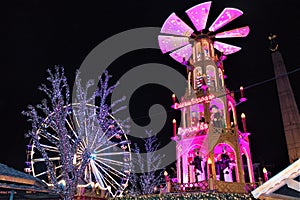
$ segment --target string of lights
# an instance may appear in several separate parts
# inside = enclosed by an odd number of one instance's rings
[[[283,74],[276,76],[273,77],[259,82],[254,83],[244,87],[243,89],[246,90],[252,89],[253,88],[259,86],[277,79],[297,72],[300,71],[300,68],[297,68],[293,70]],[[131,119],[133,120],[137,120],[145,118],[149,118],[149,116],[145,115],[137,117]],[[163,114],[163,112],[156,112],[158,113],[153,113],[152,116],[153,117],[159,116]],[[174,109],[170,109],[165,111],[168,113],[176,112],[175,111]],[[235,90],[229,92],[231,93],[239,93],[240,91],[240,89]],[[226,95],[230,93],[225,93],[224,95],[220,95],[214,98],[218,98]],[[237,106],[239,104],[243,102],[239,102],[235,105]]]

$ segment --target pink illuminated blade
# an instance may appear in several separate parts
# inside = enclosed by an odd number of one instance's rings
[[[214,43],[214,48],[221,52],[225,55],[231,54],[236,52],[242,49],[240,48],[242,47],[239,47],[235,46],[220,42],[216,41]]]
[[[183,62],[183,58],[185,58],[185,60],[188,60],[192,54],[192,45],[190,44],[177,50],[169,54],[170,56],[178,62],[181,63]]]
[[[205,29],[207,20],[209,14],[211,3],[211,1],[203,3],[202,3],[195,6],[185,11],[191,20],[193,24],[197,30],[197,31],[201,31],[201,30]]]
[[[214,22],[209,29],[209,31],[215,31],[222,27],[230,22],[243,14],[244,13],[240,10],[233,8],[225,8],[222,12]]]
[[[242,27],[235,29],[231,30],[222,32],[215,35],[215,38],[223,38],[240,37],[245,37],[249,34],[250,28],[247,26],[243,27]]]
[[[189,37],[194,31],[186,24],[174,13],[172,13],[167,19],[163,25],[161,31],[161,33],[171,34],[183,36],[187,36]]]
[[[189,38],[187,37],[183,37],[169,36],[165,36],[159,35],[158,38],[160,48],[163,53],[165,53],[181,47],[186,45],[189,44]]]

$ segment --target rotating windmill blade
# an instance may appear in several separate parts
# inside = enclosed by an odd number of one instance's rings
[[[185,11],[194,26],[196,30],[195,31],[174,13],[171,14],[164,23],[161,29],[161,33],[165,35],[158,35],[158,40],[160,48],[163,53],[168,53],[172,58],[181,63],[189,59],[193,53],[193,41],[198,38],[223,38],[246,37],[249,33],[250,30],[248,26],[246,26],[226,31],[215,34],[212,34],[224,26],[229,23],[243,14],[242,11],[235,8],[225,8],[216,19],[208,29],[208,33],[204,33],[211,5],[211,0],[197,5]],[[241,47],[236,46],[216,41],[213,42],[213,47],[225,55],[231,54],[239,51]]]

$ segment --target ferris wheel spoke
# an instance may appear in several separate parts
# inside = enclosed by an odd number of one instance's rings
[[[107,173],[111,174],[119,178],[123,178],[124,177],[117,174],[114,174],[116,173],[109,168],[104,167],[106,166],[102,166],[102,169],[105,169]],[[101,164],[102,164],[102,163],[101,162]]]
[[[73,117],[74,116],[77,127],[81,127],[79,122],[75,109],[73,113],[74,113]],[[75,125],[75,127],[76,127],[76,126]]]
[[[46,148],[44,149],[48,151],[57,152],[58,154],[59,151],[57,147],[47,145],[41,144],[40,145],[40,146]]]
[[[94,138],[90,147],[92,149],[96,141],[97,137],[94,137]]]
[[[102,141],[104,137],[105,137],[108,130],[107,128],[105,131],[105,133],[104,131],[98,141]],[[98,147],[94,150],[96,153],[97,149],[98,149],[102,147],[103,143],[104,142],[101,142]],[[106,141],[108,141],[107,139]],[[99,131],[100,131],[100,130],[99,129]]]
[[[106,185],[112,186],[113,188],[117,190],[118,189],[108,178],[104,176],[104,178],[103,176],[104,180],[107,180],[105,181]],[[107,183],[108,181],[108,185]],[[106,181],[107,181],[107,182],[106,183]]]
[[[76,152],[81,155],[82,155],[83,151],[84,151],[84,147],[80,146],[79,146]]]
[[[89,140],[87,126],[88,128],[87,124],[87,120],[85,116],[84,125],[84,135],[85,133],[86,144],[90,143],[88,142]]]
[[[75,124],[73,122],[73,117],[71,116],[75,116],[70,114],[69,113],[70,119],[70,126],[73,127],[74,131],[76,129]]]
[[[102,171],[111,178],[112,178],[111,175],[117,176],[117,177],[121,178],[120,175],[119,175],[114,172],[118,171],[112,167],[105,164],[101,162],[95,162],[96,166],[99,166],[97,167],[101,169],[101,171]]]
[[[97,161],[108,168],[109,168],[113,171],[110,172],[114,173],[118,173],[114,175],[116,175],[120,177],[118,174],[122,175],[122,176],[126,177],[126,175],[122,173],[122,172],[117,170],[111,166],[102,161],[101,163],[101,159],[97,160]],[[124,165],[120,165],[118,166],[122,166]]]
[[[120,187],[122,186],[107,172],[108,171],[104,169],[101,165],[96,162],[95,163],[101,170],[102,171],[107,175],[110,179],[111,180],[117,185]],[[93,161],[92,163],[94,163]],[[114,185],[113,183],[112,185]]]
[[[90,122],[91,128],[91,133],[94,133],[94,124],[96,123],[92,123],[95,122],[92,120],[94,120],[94,116],[93,119],[91,119],[92,122]]]
[[[96,167],[94,162],[92,161],[90,162],[91,166],[91,170],[92,170],[95,177],[97,181],[102,186],[100,187],[106,188],[105,186],[106,184],[103,176],[99,171],[97,167]],[[105,182],[105,185],[104,184]]]
[[[96,160],[101,163],[103,162],[104,163],[105,162],[109,164],[113,164],[119,166],[129,165],[129,163],[125,163],[123,162],[110,159],[107,158],[97,157]]]
[[[48,171],[45,171],[38,174],[35,174],[35,177],[38,177],[48,173]],[[62,167],[62,165],[58,165],[60,166],[55,167],[55,171],[56,170]],[[57,178],[58,178],[58,177],[57,176]]]
[[[96,153],[98,154],[98,153],[106,150],[110,148],[114,147],[118,145],[118,143],[115,143],[111,145],[97,151],[96,149],[95,152]]]
[[[50,128],[56,133],[57,133],[57,130],[51,125],[49,125]],[[51,133],[51,135],[52,135],[52,134]],[[58,139],[58,138],[57,137],[57,139]]]
[[[80,137],[79,148],[85,149],[83,148],[87,147],[87,145],[83,137],[82,136],[78,136]]]
[[[98,137],[96,136],[101,135],[100,140],[98,138],[98,141],[102,141],[101,140],[104,136],[106,133],[107,132],[103,133],[102,131],[99,125],[98,127],[97,125],[96,130],[91,130],[94,131],[96,133],[90,148],[93,148],[94,144],[95,144]],[[94,124],[93,127],[92,129],[94,129]],[[101,146],[100,144],[99,146]]]
[[[118,134],[116,131],[115,133],[110,136],[107,140],[110,140]]]
[[[88,164],[84,171],[84,178],[87,182],[91,182],[92,178],[91,180],[91,175],[90,170],[91,172],[90,168],[91,168],[90,164]]]
[[[66,119],[66,121],[68,126],[71,130],[75,137],[78,138],[78,136],[74,129],[74,128],[69,121],[69,120]],[[72,121],[71,119],[70,121]]]
[[[97,156],[106,156],[119,155],[123,155],[127,153],[129,154],[129,152],[109,152],[107,153],[97,153]]]
[[[46,131],[45,133],[47,134],[46,136],[44,133],[40,132],[39,135],[47,139],[48,140],[52,140],[48,138],[50,137],[56,140],[57,141],[59,141],[59,138],[50,133]]]
[[[48,171],[45,171],[38,174],[35,174],[35,177],[38,177],[48,173]]]
[[[81,155],[82,153],[86,147],[82,140],[81,140],[78,145],[78,151],[81,152]]]
[[[112,183],[107,177],[102,175],[102,174],[96,166],[95,167],[95,168],[93,172],[94,175],[97,176],[101,176],[103,181],[104,181],[106,185],[110,185],[111,186],[117,190],[118,189],[115,185],[115,184]],[[100,170],[103,171],[103,170],[104,169]],[[108,181],[109,184],[107,184]]]
[[[82,154],[83,156],[84,149],[79,148],[78,150],[77,148],[76,154],[79,160],[80,158],[81,160]]]
[[[36,163],[37,162],[43,162],[47,160],[44,158],[35,158],[31,160]],[[51,161],[59,161],[60,159],[60,157],[52,157],[48,159]]]
[[[64,174],[61,174],[55,178],[58,180],[63,176],[63,175]]]
[[[55,169],[56,170],[62,168],[62,165],[58,165],[60,166],[56,166]]]

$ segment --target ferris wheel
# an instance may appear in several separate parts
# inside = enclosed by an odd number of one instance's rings
[[[91,152],[88,164],[81,178],[83,184],[94,183],[100,186],[101,189],[108,190],[112,196],[120,196],[127,187],[130,173],[131,154],[130,153],[130,143],[124,130],[115,118],[109,114],[110,125],[104,130],[99,124],[98,115],[99,107],[91,104],[86,104],[83,114],[80,103],[74,103],[63,107],[69,112],[65,122],[68,130],[68,137],[73,145],[80,136],[80,139],[73,157],[73,165],[77,168],[81,167],[84,150],[87,149]],[[50,160],[54,164],[56,179],[59,181],[63,180],[62,166],[61,162],[60,151],[57,145],[59,139],[58,134],[51,125],[52,116],[56,113],[53,112],[44,119],[42,126],[36,133],[38,136],[39,142],[46,152]],[[27,147],[27,158],[25,171],[30,172],[33,176],[41,179],[48,184],[51,184],[47,168],[46,160],[38,150],[35,143],[31,140]]]

